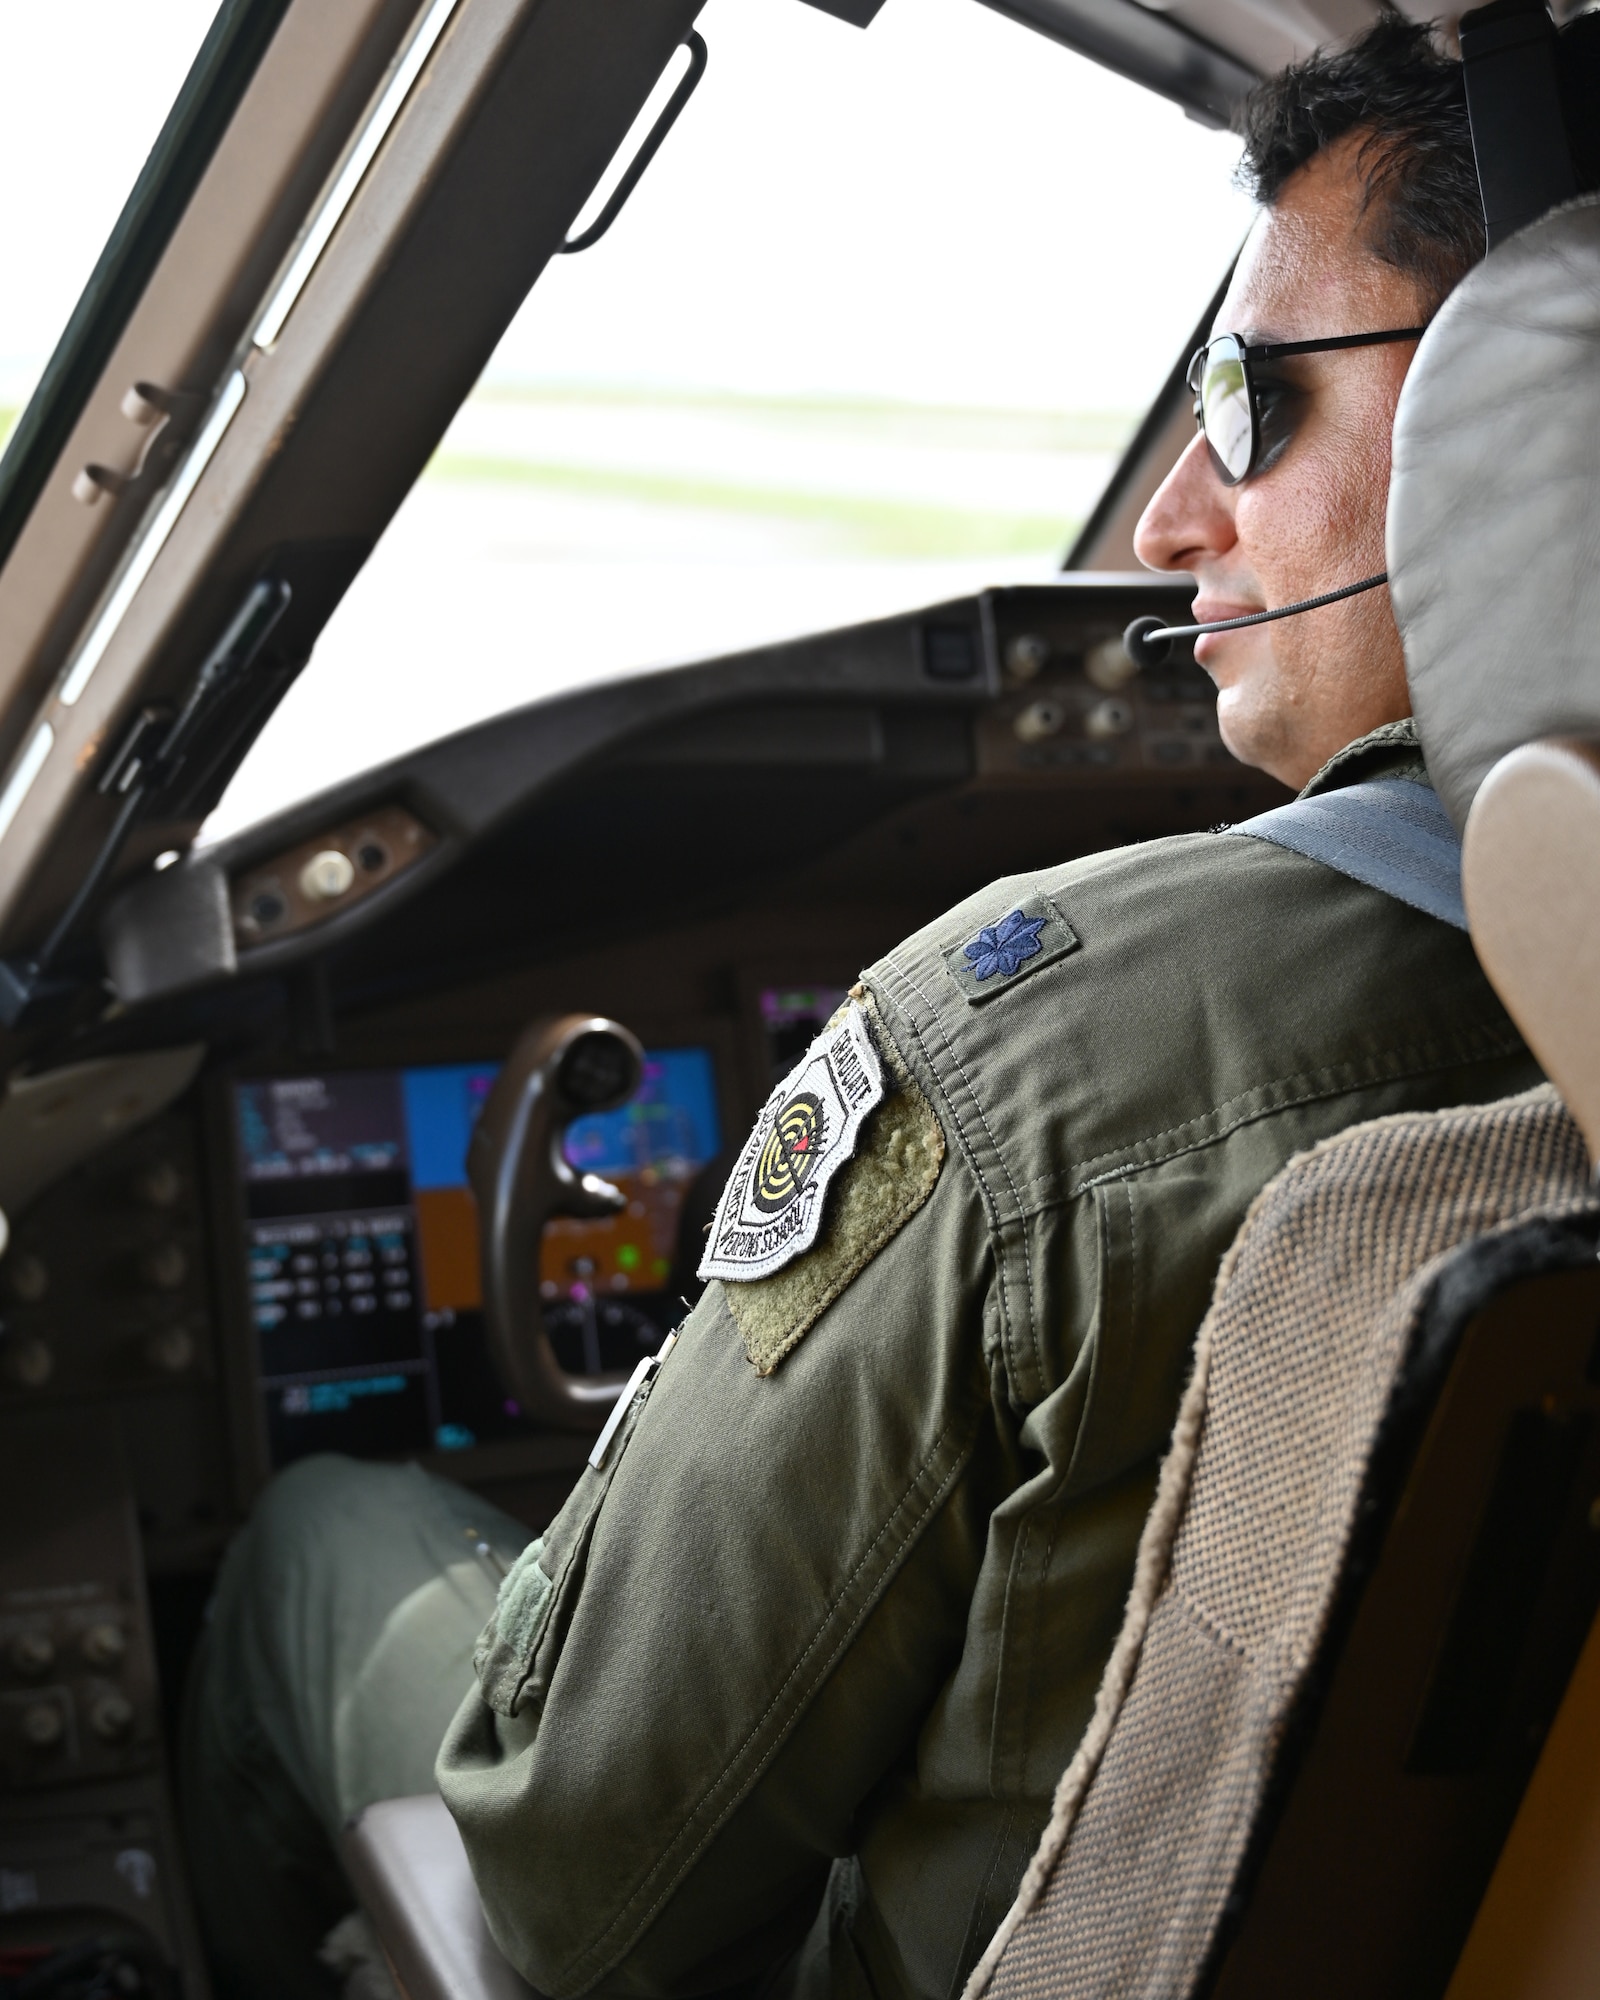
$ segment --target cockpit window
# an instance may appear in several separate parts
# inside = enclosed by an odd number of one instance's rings
[[[60,0],[60,4],[0,7],[0,448],[8,438],[79,298],[216,13],[217,0]]]
[[[711,51],[707,75],[609,235],[585,254],[554,259],[208,827],[213,839],[338,779],[489,715],[596,679],[764,643],[1052,571],[1201,312],[1247,224],[1247,203],[1230,187],[1235,141],[971,0],[890,0],[865,34],[795,0],[710,0],[698,22]]]

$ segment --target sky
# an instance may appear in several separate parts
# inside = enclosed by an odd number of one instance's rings
[[[455,727],[599,678],[725,652],[1053,573],[1136,421],[1185,345],[1249,223],[1250,203],[1231,185],[1237,142],[972,0],[889,0],[865,33],[796,0],[709,0],[698,21],[711,51],[706,77],[607,237],[584,255],[554,259],[504,336],[483,378],[237,776],[207,835],[215,836]],[[204,0],[0,0],[0,408],[19,405],[37,378],[209,23]]]
[[[1142,407],[1192,325],[1248,221],[1249,205],[1230,185],[1236,142],[1196,126],[1179,110],[970,0],[889,0],[865,34],[794,0],[710,0],[699,22],[712,52],[705,80],[604,246],[554,265],[497,357],[497,372],[564,375],[633,373],[740,388],[869,392],[920,400],[1078,409]],[[639,353],[640,312],[650,313],[649,355]]]

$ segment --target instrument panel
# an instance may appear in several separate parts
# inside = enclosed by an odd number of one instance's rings
[[[1232,761],[1220,740],[1210,679],[1181,650],[1158,673],[1134,674],[1118,636],[1133,614],[1181,611],[1186,588],[1174,580],[1081,577],[1011,589],[538,705],[436,745],[148,880],[111,918],[108,939],[146,981],[124,1011],[144,1048],[206,1044],[207,1071],[175,1106],[86,1160],[23,1211],[0,1271],[0,1440],[13,1412],[101,1410],[120,1432],[153,1574],[204,1570],[271,1470],[317,1449],[410,1458],[467,1482],[538,1527],[557,1509],[584,1454],[583,1440],[535,1427],[494,1377],[484,1334],[466,1140],[499,1061],[528,1022],[582,1008],[622,1020],[649,1051],[645,1090],[632,1106],[572,1127],[573,1164],[624,1188],[619,1219],[551,1224],[540,1261],[547,1329],[562,1365],[577,1374],[629,1367],[682,1314],[721,1181],[759,1103],[801,1055],[861,967],[985,882],[1131,840],[1201,829],[1281,802],[1281,789]],[[115,1057],[117,1022],[89,1054]]]
[[[348,1070],[234,1081],[231,1087],[244,1279],[266,1456],[274,1469],[314,1450],[389,1457],[430,1450],[469,1454],[479,1443],[527,1436],[534,1428],[494,1376],[483,1324],[477,1214],[465,1167],[469,1137],[499,1066],[482,1062]],[[678,1228],[696,1179],[721,1154],[723,1142],[712,1052],[704,1044],[646,1049],[642,1087],[628,1106],[578,1120],[565,1136],[569,1163],[620,1188],[627,1205],[615,1218],[557,1220],[547,1228],[540,1270],[546,1327],[562,1366],[577,1374],[631,1368],[683,1314],[672,1284],[688,1268]]]

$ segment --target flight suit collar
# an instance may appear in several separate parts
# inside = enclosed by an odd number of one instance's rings
[[[1381,777],[1401,777],[1429,782],[1414,719],[1409,718],[1384,724],[1349,743],[1331,757],[1298,795],[1303,799]]]

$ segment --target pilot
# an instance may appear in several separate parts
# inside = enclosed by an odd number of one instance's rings
[[[344,1820],[375,1799],[439,1787],[462,1831],[491,1928],[510,1959],[544,1993],[952,1996],[1009,1904],[1086,1719],[1130,1589],[1136,1544],[1218,1266],[1258,1191],[1295,1154],[1363,1119],[1501,1097],[1540,1080],[1459,929],[1298,851],[1223,830],[1125,848],[992,885],[884,956],[761,1116],[707,1236],[708,1287],[649,1386],[539,1542],[473,1495],[415,1470],[311,1459],[271,1487],[228,1557],[188,1702],[184,1770],[189,1844],[206,1927],[226,1991],[271,2000],[335,1991],[340,1950],[318,1944],[352,1903],[332,1845]],[[1201,620],[1274,608],[1382,570],[1391,424],[1417,335],[1484,246],[1460,69],[1423,29],[1390,12],[1359,40],[1264,84],[1244,113],[1245,173],[1261,204],[1214,328],[1256,344],[1320,342],[1317,351],[1253,359],[1249,402],[1193,440],[1142,518],[1137,549],[1148,565],[1194,576]],[[1388,592],[1376,588],[1309,614],[1202,639],[1224,739],[1238,757],[1313,795],[1395,778],[1425,783]]]

